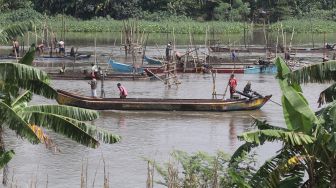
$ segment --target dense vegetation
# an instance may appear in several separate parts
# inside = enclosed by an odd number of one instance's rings
[[[174,16],[191,18],[197,20],[212,20],[235,21],[252,21],[257,22],[264,18],[268,21],[273,22],[293,17],[302,18],[312,14],[314,18],[336,20],[336,2],[333,0],[321,0],[317,1],[311,0],[245,0],[158,0],[130,0],[126,1],[112,0],[99,0],[95,1],[87,0],[50,0],[46,1],[42,0],[0,0],[0,12],[15,10],[22,8],[32,8],[40,13],[50,15],[65,14],[76,18],[85,19],[91,19],[95,17],[106,17],[121,20],[119,19],[135,18],[156,21]]]
[[[2,0],[1,3],[0,11],[14,10],[20,8],[31,7],[41,13],[45,13],[48,15],[55,15],[64,13],[77,18],[86,19],[90,19],[96,17],[109,17],[115,19],[137,18],[144,19],[155,20],[173,16],[183,16],[201,20],[215,20],[238,21],[250,20],[257,21],[261,18],[266,17],[272,22],[285,19],[289,17],[305,17],[307,13],[315,15],[322,18],[336,19],[335,11],[336,3],[334,0],[325,0],[321,1],[307,0],[299,0],[295,1],[291,0],[252,0],[171,0],[130,0],[126,1],[110,0],[99,0],[95,1],[87,0],[51,0],[47,1],[41,0]]]
[[[96,1],[80,0],[52,0],[48,1],[34,0],[0,0],[0,26],[5,26],[9,23],[14,22],[21,22],[34,19],[39,31],[46,23],[52,31],[61,31],[65,30],[71,32],[101,32],[120,31],[124,24],[122,20],[130,18],[138,21],[138,29],[142,32],[162,33],[175,31],[175,33],[205,33],[208,27],[208,32],[217,33],[238,33],[253,28],[251,24],[243,24],[252,22],[257,24],[270,23],[270,31],[276,31],[281,27],[278,21],[282,21],[284,30],[291,33],[294,26],[296,32],[313,32],[317,33],[330,32],[336,32],[336,2],[332,0],[317,1],[307,0],[301,0],[297,1],[287,0],[276,1],[272,0],[265,1],[259,0],[200,0],[196,1],[188,0],[132,0],[123,2],[114,0],[102,0]]]

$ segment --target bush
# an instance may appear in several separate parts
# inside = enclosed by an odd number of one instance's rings
[[[23,22],[29,20],[33,20],[31,21],[38,20],[43,20],[43,18],[44,16],[33,9],[31,8],[26,8],[22,9],[19,9],[15,11],[11,11],[0,14],[0,25],[2,26],[10,24],[8,23],[19,22]]]

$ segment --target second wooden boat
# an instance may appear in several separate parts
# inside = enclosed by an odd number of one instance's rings
[[[152,58],[145,56],[144,55],[144,59],[148,64],[155,65],[162,65],[163,64],[160,60]]]
[[[109,59],[108,62],[109,66],[110,64],[112,68],[115,72],[132,73],[134,72],[137,73],[142,73],[144,72],[143,68],[139,67],[138,69],[138,67],[134,67],[131,65],[126,64],[115,61],[116,60]]]

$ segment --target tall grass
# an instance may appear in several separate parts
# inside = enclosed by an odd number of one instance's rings
[[[223,22],[219,21],[207,22],[199,22],[191,20],[182,20],[180,21],[168,20],[157,22],[140,20],[136,22],[138,26],[137,27],[140,32],[151,33],[172,33],[173,29],[175,34],[186,34],[190,32],[196,34],[204,34],[207,28],[211,28],[209,32],[218,33],[238,33],[243,32],[244,28],[244,23],[234,22]],[[122,30],[125,21],[101,18],[93,20],[87,20],[85,21],[67,17],[63,18],[66,24],[66,31],[71,32],[118,32]],[[52,18],[50,21],[47,21],[54,30],[58,31],[62,30],[62,16]]]

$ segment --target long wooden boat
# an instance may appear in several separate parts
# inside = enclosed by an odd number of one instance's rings
[[[213,52],[230,52],[234,51],[238,53],[248,53],[252,52],[257,53],[264,53],[266,52],[266,48],[262,47],[258,47],[242,48],[233,48],[225,47],[215,46],[211,46],[210,49]],[[275,51],[275,48],[274,50],[271,48],[267,48],[268,51]]]
[[[112,68],[115,72],[132,73],[133,73],[134,70],[137,73],[142,73],[144,72],[143,68],[139,67],[138,69],[138,67],[134,67],[131,65],[126,64],[115,61],[116,60],[109,59],[108,62],[109,66],[110,64]]]
[[[58,104],[80,107],[89,109],[100,110],[145,110],[168,111],[233,111],[254,110],[259,109],[272,97],[270,95],[263,97],[257,97],[249,99],[247,98],[229,100],[213,99],[169,99],[147,98],[128,98],[124,99],[114,98],[95,98],[82,96],[61,90],[57,90],[58,94],[57,99]]]
[[[263,47],[252,47],[246,48],[244,47],[240,48],[238,47],[234,48],[215,46],[211,46],[210,49],[213,52],[230,52],[234,51],[238,53],[264,53],[267,51],[271,51],[269,52],[275,53],[276,49],[274,47],[265,49],[267,48]],[[326,53],[335,50],[323,48],[307,48],[293,47],[289,49],[286,50],[289,51],[291,53]],[[279,48],[277,49],[278,53],[283,53],[285,52],[284,48]]]
[[[144,55],[144,59],[148,64],[155,65],[162,65],[163,64],[160,60],[152,58],[145,56]]]

